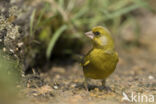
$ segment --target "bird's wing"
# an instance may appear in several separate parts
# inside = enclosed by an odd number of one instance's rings
[[[106,49],[105,54],[110,55],[115,55],[116,61],[118,62],[119,61],[118,54],[117,52],[111,50],[107,50]]]
[[[90,54],[93,49],[91,49],[85,56],[81,61],[81,65],[84,67],[88,66],[91,62],[89,58],[90,56]]]
[[[89,55],[85,56],[81,62],[81,65],[84,67],[89,65],[90,63],[89,56],[87,56]]]

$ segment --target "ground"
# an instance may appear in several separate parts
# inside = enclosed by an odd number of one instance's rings
[[[111,89],[105,90],[107,89],[100,89],[101,84],[100,81],[94,80],[91,81],[90,86],[91,90],[88,92],[84,89],[83,85],[83,81],[84,79],[81,66],[77,63],[72,64],[74,65],[64,66],[53,66],[53,68],[47,73],[43,73],[38,76],[32,75],[34,76],[26,76],[30,78],[33,78],[28,80],[27,84],[27,88],[23,90],[26,95],[30,101],[30,102],[34,102],[31,104],[86,104],[124,104],[125,101],[122,101],[123,93],[124,92],[130,96],[131,96],[132,92],[136,94],[141,93],[139,94],[152,95],[156,95],[156,80],[155,82],[156,75],[155,68],[156,70],[155,60],[156,62],[156,57],[152,54],[146,51],[136,52],[128,52],[124,53],[120,56],[120,60],[116,70],[107,80],[107,86]],[[125,103],[128,104],[128,102]]]

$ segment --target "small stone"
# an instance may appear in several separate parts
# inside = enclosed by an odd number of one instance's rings
[[[58,89],[58,86],[54,85],[53,87],[54,89]]]
[[[153,80],[155,78],[151,75],[150,75],[147,77],[151,80]]]
[[[33,93],[33,96],[38,96],[38,94],[37,93]]]
[[[19,46],[17,47],[22,47],[23,46],[23,42],[21,42],[17,44]]]
[[[12,49],[8,50],[12,53],[14,53],[14,50]]]
[[[6,48],[3,48],[3,52],[6,52]]]
[[[60,79],[61,77],[58,73],[55,77],[56,79]]]
[[[17,51],[19,51],[19,48],[14,49]]]
[[[76,86],[76,84],[72,84],[71,87],[71,88],[75,88]]]

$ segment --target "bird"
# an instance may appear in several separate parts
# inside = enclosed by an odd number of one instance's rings
[[[93,46],[91,50],[84,56],[81,62],[81,64],[83,68],[83,73],[85,78],[84,82],[84,86],[88,91],[88,81],[89,79],[93,79],[102,80],[102,85],[105,89],[106,88],[105,84],[106,82],[106,78],[107,78],[113,73],[116,68],[118,61],[119,61],[118,54],[115,49],[114,41],[113,40],[111,34],[107,28],[100,26],[95,26],[97,27],[93,27],[91,31],[85,33],[85,35],[91,39],[92,46]]]

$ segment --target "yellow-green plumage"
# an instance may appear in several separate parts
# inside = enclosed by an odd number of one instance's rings
[[[112,53],[107,53],[107,51],[103,51],[102,49],[92,49],[94,50],[90,51],[90,53],[84,58],[85,62],[83,66],[83,69],[85,77],[89,78],[98,79],[104,79],[108,77],[115,69],[118,59],[117,53],[112,51]]]
[[[94,27],[91,32],[86,33],[87,36],[91,38],[93,43],[93,47],[84,58],[82,62],[83,70],[85,78],[99,79],[103,79],[104,80],[115,70],[118,60],[118,55],[114,48],[114,42],[111,36],[109,31],[103,27],[99,26],[95,27]]]

